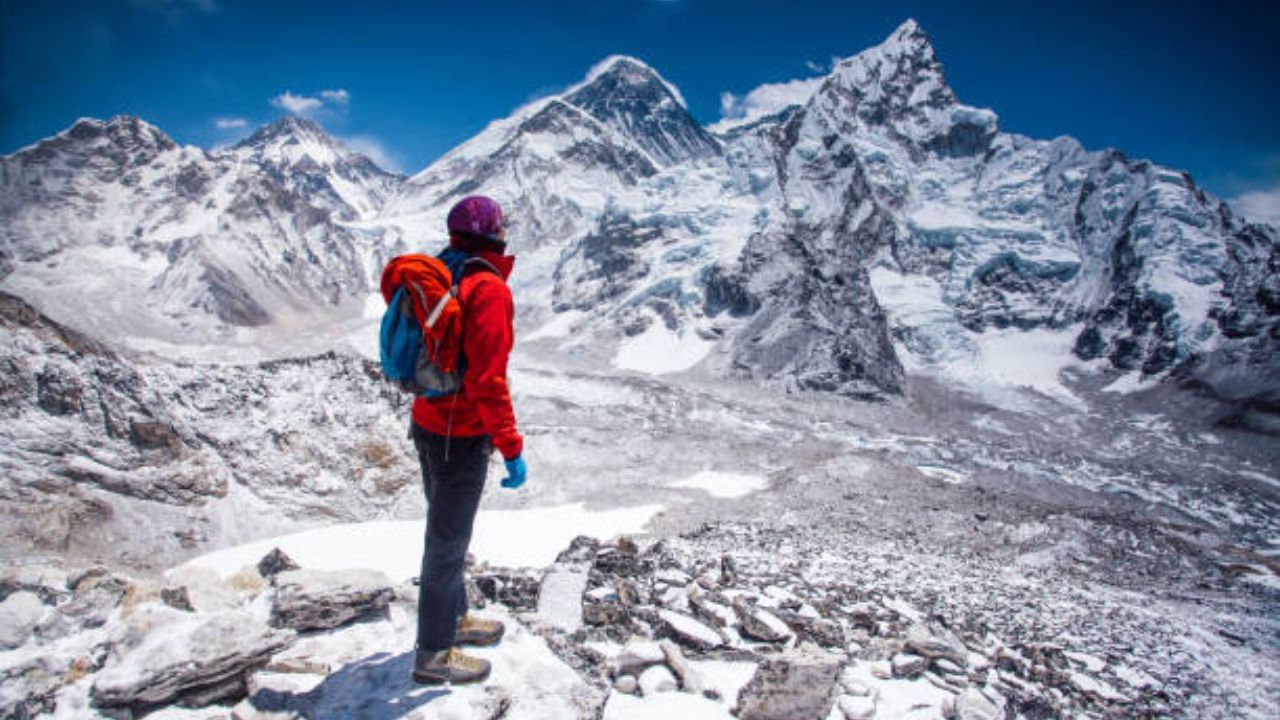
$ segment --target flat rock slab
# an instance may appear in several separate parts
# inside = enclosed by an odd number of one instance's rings
[[[739,693],[737,716],[742,720],[808,720],[827,717],[835,702],[842,663],[839,657],[821,650],[807,647],[763,660],[757,669],[754,676]]]
[[[94,705],[103,708],[127,707],[139,711],[176,702],[194,706],[227,700],[244,694],[243,677],[249,672],[265,665],[273,655],[287,646],[295,637],[292,632],[270,628],[247,612],[233,611],[202,618],[186,617],[158,625],[135,646],[112,658],[93,683],[90,694]]]
[[[386,609],[395,595],[390,579],[383,573],[364,570],[322,571],[306,569],[282,572],[276,575],[276,592],[273,599],[271,615],[271,625],[300,631],[332,629]]]

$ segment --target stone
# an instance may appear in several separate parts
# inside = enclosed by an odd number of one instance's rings
[[[923,623],[914,623],[908,629],[905,642],[906,649],[930,659],[947,659],[961,666],[967,662],[968,649],[948,632],[942,631],[935,632]]]
[[[194,612],[194,607],[192,603],[188,589],[184,586],[170,587],[163,588],[160,592],[161,601],[173,608],[189,612]]]
[[[483,595],[490,601],[500,603],[513,610],[524,611],[532,611],[537,609],[541,582],[540,578],[529,575],[518,574],[489,573],[473,576],[475,583]]]
[[[628,609],[624,605],[614,602],[583,602],[581,611],[583,623],[594,626],[615,625],[625,623],[630,616]]]
[[[45,605],[55,605],[66,600],[70,595],[67,571],[60,568],[40,565],[22,565],[6,568],[0,572],[0,602],[19,590],[35,593]]]
[[[933,666],[939,671],[947,675],[965,675],[965,670],[952,661],[947,659],[939,659],[934,661]]]
[[[731,587],[737,584],[738,580],[738,574],[735,562],[731,556],[727,555],[723,555],[720,564],[720,584],[725,587]]]
[[[269,628],[247,611],[230,611],[204,617],[178,614],[170,609],[179,619],[152,627],[131,645],[121,648],[96,677],[90,691],[93,706],[104,709],[125,708],[139,714],[161,705],[177,703],[193,706],[234,700],[246,693],[244,678],[247,673],[265,666],[272,656],[287,646],[295,636],[292,632]]]
[[[893,678],[893,672],[892,663],[885,661],[876,661],[871,663],[869,670],[872,676],[878,679],[886,680]]]
[[[737,598],[733,604],[733,609],[742,626],[743,634],[751,638],[765,642],[783,642],[794,635],[788,626],[774,614],[763,608],[751,605],[742,598]]]
[[[0,650],[12,650],[24,644],[31,638],[40,622],[49,609],[37,594],[24,590],[10,594],[0,605]]]
[[[670,668],[679,681],[681,690],[690,693],[700,695],[705,691],[705,685],[700,675],[691,665],[678,645],[671,641],[664,639],[658,643],[665,656],[666,665]]]
[[[300,631],[335,628],[373,614],[385,611],[395,595],[391,581],[383,573],[364,570],[325,571],[313,570],[294,570],[281,573],[275,577],[277,588],[272,601],[271,622],[272,627],[289,628]]]
[[[838,698],[837,705],[847,720],[867,720],[875,715],[876,709],[876,701],[868,695],[843,695]]]
[[[743,720],[808,720],[827,717],[835,703],[841,666],[841,658],[808,644],[782,654],[766,658],[760,663],[751,679],[739,692],[737,703],[737,717]]]
[[[955,697],[954,708],[956,720],[998,720],[1004,717],[1004,713],[980,692],[973,688],[968,688]]]
[[[800,641],[808,640],[822,647],[836,649],[845,647],[846,642],[844,632],[839,623],[820,617],[816,617],[803,614],[780,611],[775,614],[793,630]]]
[[[636,695],[639,691],[639,686],[637,678],[633,675],[620,675],[614,682],[613,686],[616,691],[630,695]]]
[[[631,674],[636,675],[643,670],[653,665],[665,662],[667,655],[658,642],[643,640],[636,640],[627,644],[612,661],[611,668],[615,676]]]
[[[299,565],[280,549],[276,547],[259,560],[256,567],[259,573],[263,578],[270,578],[284,572],[301,569]]]
[[[556,564],[574,564],[579,563],[588,564],[593,561],[600,547],[599,541],[592,537],[579,535],[570,542],[569,547],[558,554],[555,561]]]
[[[919,655],[903,653],[900,653],[892,658],[892,673],[894,677],[903,678],[912,678],[920,675],[925,669],[927,665],[927,659]]]
[[[664,665],[655,665],[646,669],[638,678],[638,684],[643,696],[650,696],[665,692],[672,692],[678,690],[678,682],[671,670]]]
[[[658,611],[658,617],[671,636],[683,645],[704,651],[716,648],[724,643],[724,639],[718,632],[699,621],[687,615],[664,609]]]

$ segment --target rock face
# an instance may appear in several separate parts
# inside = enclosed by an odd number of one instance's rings
[[[380,573],[369,571],[321,571],[304,569],[283,572],[275,576],[276,591],[272,601],[271,626],[302,631],[334,628],[373,614],[385,611],[395,595],[391,581]]]
[[[293,637],[292,633],[268,628],[248,613],[232,611],[210,617],[167,623],[163,632],[150,633],[137,645],[119,652],[96,677],[91,692],[93,703],[102,709],[127,708],[139,712],[174,702],[196,706],[243,697],[246,691],[243,678],[251,670],[266,664],[272,655],[287,646]]]
[[[284,307],[291,313],[334,306],[345,298],[362,298],[370,286],[366,265],[382,252],[363,235],[341,224],[372,215],[402,179],[379,170],[371,161],[342,147],[311,121],[290,117],[264,128],[229,150],[206,151],[177,145],[158,129],[137,118],[121,116],[105,122],[85,118],[59,135],[0,159],[0,252],[11,261],[10,286],[81,328],[136,330],[161,326],[177,336],[194,327],[206,332],[221,324],[256,326],[275,320]],[[80,272],[112,274],[113,281],[104,293],[83,283],[67,285]],[[118,297],[128,297],[140,307],[121,308]]]
[[[761,663],[751,681],[743,688],[738,697],[737,716],[745,720],[797,720],[826,717],[834,704],[841,665],[839,657],[817,650],[798,650],[768,659]]]
[[[0,293],[0,366],[6,370],[0,382],[0,531],[16,552],[103,556],[104,552],[130,555],[135,563],[162,565],[218,538],[215,503],[226,498],[234,482],[273,506],[272,515],[300,518],[366,517],[374,506],[390,507],[406,501],[421,502],[412,484],[417,465],[403,442],[404,397],[374,381],[376,371],[366,360],[337,354],[231,366],[139,364],[136,358],[51,319],[15,296]],[[331,398],[324,412],[317,412],[316,391]],[[119,538],[112,547],[103,548],[99,539],[105,534]],[[146,525],[130,519],[145,512]]]

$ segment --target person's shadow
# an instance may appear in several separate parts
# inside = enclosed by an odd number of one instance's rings
[[[450,693],[448,688],[430,688],[414,683],[411,678],[414,652],[410,651],[395,657],[383,651],[344,666],[310,691],[303,693],[284,692],[268,689],[261,690],[250,698],[251,704],[261,712],[294,712],[310,720],[393,720],[404,717],[414,710]]]

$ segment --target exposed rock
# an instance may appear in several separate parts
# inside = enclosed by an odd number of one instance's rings
[[[35,593],[23,590],[12,594],[0,603],[0,650],[11,650],[24,644],[32,635],[48,608]]]
[[[743,720],[810,720],[814,718],[826,718],[834,704],[841,665],[839,657],[807,645],[778,656],[767,658],[759,665],[753,677],[738,695],[737,716]]]
[[[902,653],[892,657],[892,672],[894,677],[905,678],[911,678],[920,675],[925,669],[927,665],[927,659],[922,656],[912,654]]]
[[[504,604],[510,609],[520,611],[532,611],[537,609],[541,582],[539,578],[531,575],[521,574],[485,573],[472,576],[476,585],[487,600]]]
[[[663,649],[658,642],[635,640],[626,645],[613,660],[613,675],[637,674],[647,667],[665,662],[667,656]]]
[[[638,684],[642,694],[647,697],[663,692],[672,692],[678,690],[678,682],[671,670],[664,665],[654,665],[643,671],[639,677]]]
[[[672,637],[682,644],[703,651],[712,649],[724,644],[724,638],[716,631],[697,620],[684,614],[665,609],[658,611],[658,616],[664,626]]]
[[[999,720],[1004,717],[1004,713],[978,690],[974,688],[969,688],[960,693],[956,698],[954,708],[957,720]]]
[[[383,573],[360,570],[335,571],[295,570],[276,575],[277,589],[273,599],[271,617],[271,626],[292,628],[299,631],[334,628],[372,614],[385,611],[395,594],[389,579]]]
[[[301,569],[297,563],[278,547],[273,549],[258,562],[257,569],[262,578],[270,578],[283,572]]]
[[[191,601],[190,594],[186,586],[180,586],[176,587],[168,587],[162,589],[160,595],[162,602],[173,608],[190,612],[194,612],[194,607]]]
[[[153,707],[176,702],[195,706],[234,699],[245,694],[244,677],[247,672],[265,665],[271,656],[288,645],[294,637],[293,633],[269,628],[247,612],[224,612],[213,616],[170,622],[145,634],[137,644],[122,650],[110,660],[94,681],[91,691],[92,704],[100,708],[128,708],[135,712],[144,712]]]
[[[69,595],[68,573],[60,568],[38,565],[22,565],[4,569],[0,574],[0,602],[16,592],[25,591],[34,593],[46,604],[53,605],[65,600]]]
[[[619,692],[630,695],[636,695],[639,691],[639,686],[637,678],[633,675],[620,675],[614,682],[613,688]]]
[[[775,614],[796,634],[798,641],[802,642],[807,640],[823,647],[837,649],[843,648],[846,642],[844,631],[838,622],[819,617],[812,617],[791,612],[779,611]]]
[[[733,604],[733,609],[742,626],[744,634],[751,638],[765,642],[781,642],[791,637],[793,634],[786,624],[772,613],[763,608],[751,605],[743,598],[737,598]]]
[[[875,715],[876,708],[876,702],[870,695],[843,695],[838,698],[838,707],[847,720],[867,720]]]
[[[663,640],[658,643],[666,658],[666,664],[679,680],[681,689],[686,692],[700,695],[704,692],[705,686],[699,674],[690,664],[680,648],[674,643],[669,640]]]
[[[577,536],[571,542],[568,548],[558,554],[556,558],[556,564],[562,564],[591,563],[595,558],[600,546],[599,541],[589,536]]]
[[[950,660],[958,665],[963,666],[967,659],[968,651],[962,643],[948,632],[934,632],[927,626],[922,623],[916,623],[908,628],[905,645],[908,649],[927,658],[934,659],[945,659]]]

